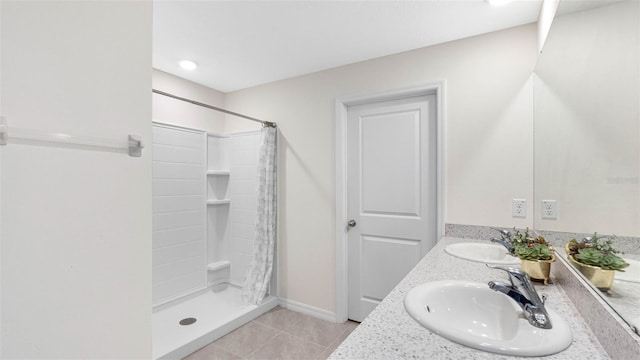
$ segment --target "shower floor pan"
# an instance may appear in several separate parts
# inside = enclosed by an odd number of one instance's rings
[[[223,291],[215,292],[211,289],[207,289],[195,296],[187,296],[185,301],[173,302],[169,305],[161,305],[152,313],[153,359],[180,359],[223,336],[277,306],[277,298],[269,296],[258,306],[245,303],[241,301],[241,289],[230,285]],[[189,325],[180,325],[180,320],[194,317],[196,321]]]

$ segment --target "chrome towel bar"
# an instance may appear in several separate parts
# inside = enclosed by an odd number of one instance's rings
[[[87,147],[94,149],[127,153],[133,157],[141,157],[144,144],[140,136],[129,134],[126,141],[121,141],[99,138],[74,136],[63,133],[47,133],[35,130],[15,128],[9,128],[7,118],[0,115],[0,145],[6,145],[13,140],[17,140],[16,142],[21,143],[36,142],[40,144],[49,143],[56,143],[74,146]]]

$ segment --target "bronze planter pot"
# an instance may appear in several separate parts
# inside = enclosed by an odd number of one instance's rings
[[[602,291],[609,291],[613,284],[615,274],[615,270],[606,270],[599,267],[583,264],[575,260],[572,255],[566,255],[569,261],[576,269],[582,273],[584,277],[588,279],[595,287]]]
[[[524,272],[528,274],[530,278],[536,280],[543,281],[546,286],[550,277],[550,273],[551,263],[556,261],[554,253],[551,259],[547,260],[527,260],[521,259],[521,268]]]

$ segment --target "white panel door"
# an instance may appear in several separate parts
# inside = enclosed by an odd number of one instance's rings
[[[347,174],[348,218],[356,226],[349,226],[348,246],[348,318],[361,322],[390,291],[416,264],[436,242],[436,95],[430,95],[349,107],[347,130]]]

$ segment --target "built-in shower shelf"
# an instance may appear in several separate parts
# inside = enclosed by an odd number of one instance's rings
[[[220,200],[207,200],[207,205],[215,206],[216,205],[225,205],[230,204],[230,200],[228,199],[222,199]]]
[[[215,271],[230,267],[230,262],[225,260],[221,260],[223,261],[218,261],[210,263],[207,266],[207,270],[211,271]]]
[[[230,171],[226,170],[210,170],[205,173],[209,176],[228,176],[230,175]]]

